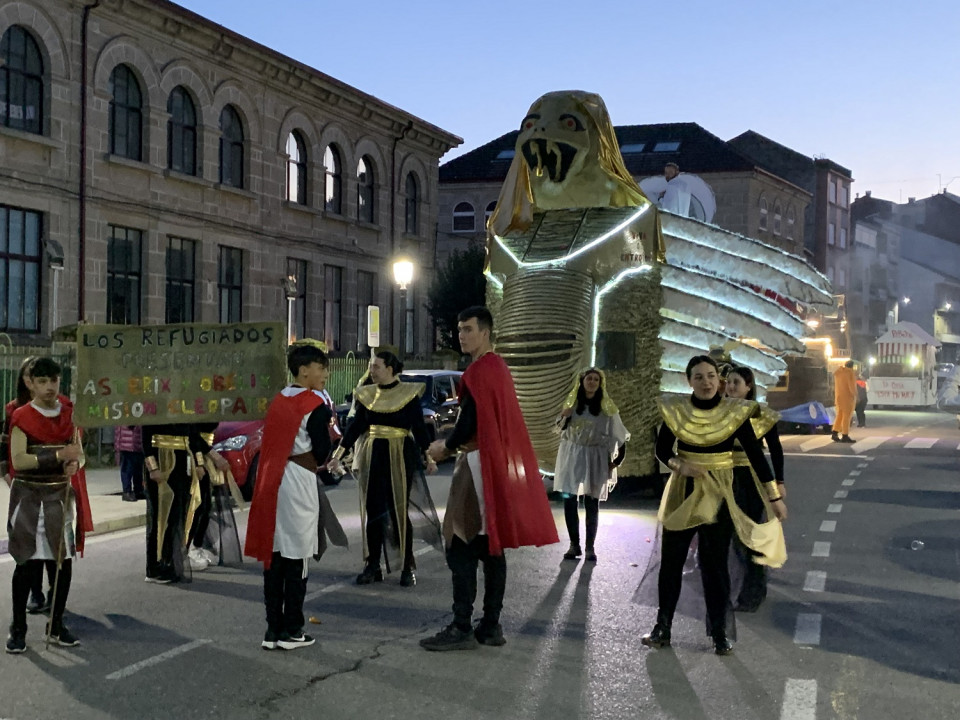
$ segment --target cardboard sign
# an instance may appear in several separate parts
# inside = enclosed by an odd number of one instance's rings
[[[286,341],[281,323],[238,323],[234,324],[186,324],[149,326],[81,325],[78,329],[76,402],[73,422],[83,427],[234,421],[259,419],[265,416],[269,400],[286,384],[287,372],[285,359]]]
[[[934,393],[925,393],[920,379],[913,378],[870,377],[869,382],[869,404],[912,407],[924,406],[933,404]]]

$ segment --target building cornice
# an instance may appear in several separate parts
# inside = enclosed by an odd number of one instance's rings
[[[104,0],[101,11],[112,11],[110,19],[140,30],[147,28],[194,51],[206,51],[219,63],[229,62],[232,69],[246,73],[253,82],[266,82],[283,87],[345,120],[357,121],[379,129],[389,137],[398,136],[411,121],[413,126],[403,139],[439,157],[463,142],[461,138],[403,110],[224,27],[187,9],[166,0]]]

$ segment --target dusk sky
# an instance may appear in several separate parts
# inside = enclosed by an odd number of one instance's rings
[[[726,141],[749,128],[807,155],[828,157],[853,171],[855,194],[868,190],[894,202],[934,194],[943,186],[960,195],[960,4],[954,0],[758,2],[656,2],[629,0],[583,2],[418,0],[353,2],[313,0],[181,0],[182,6],[464,138],[464,144],[444,157],[442,163],[517,127],[530,103],[544,92],[562,89],[590,90],[603,96],[615,125],[694,121]]]

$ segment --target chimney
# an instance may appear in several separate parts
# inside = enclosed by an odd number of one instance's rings
[[[916,198],[914,197],[908,197],[908,204],[911,204],[915,202]]]
[[[865,196],[869,199],[872,195],[872,191],[870,190],[866,190],[865,192]]]

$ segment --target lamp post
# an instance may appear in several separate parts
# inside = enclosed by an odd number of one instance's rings
[[[295,275],[291,274],[281,280],[281,283],[287,303],[287,329],[288,343],[292,343],[295,339],[293,329],[293,321],[294,305],[297,295],[297,279]]]
[[[412,282],[414,273],[414,265],[412,261],[405,257],[400,257],[395,260],[392,267],[395,280],[399,287],[400,295],[401,314],[400,331],[400,341],[397,346],[402,360],[406,352],[406,337],[407,329],[406,325],[407,313],[407,298],[406,296],[408,285]]]

